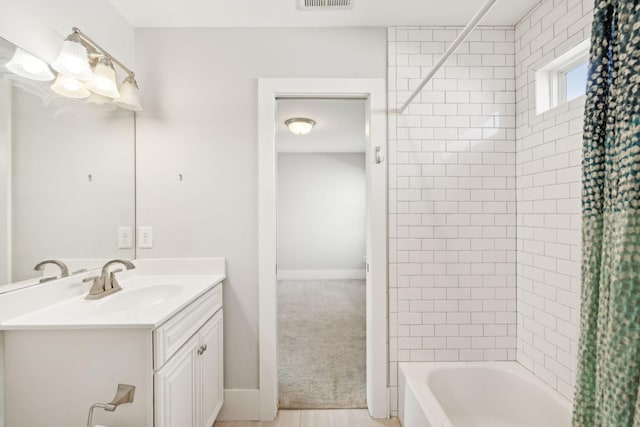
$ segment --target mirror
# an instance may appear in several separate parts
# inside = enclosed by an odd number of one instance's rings
[[[56,259],[67,263],[70,273],[100,267],[106,260],[116,258],[133,259],[135,255],[135,120],[133,112],[117,108],[111,104],[97,104],[56,95],[51,89],[52,81],[40,81],[23,77],[10,70],[16,67],[7,66],[17,53],[25,53],[7,40],[0,38],[0,286],[0,293],[38,283],[44,278],[60,276],[60,267],[48,263],[42,271],[35,271],[34,267],[43,260]]]

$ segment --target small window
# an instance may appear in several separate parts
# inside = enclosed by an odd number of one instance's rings
[[[588,74],[588,70],[589,62],[585,61],[571,69],[564,74],[564,97],[566,102],[572,101],[578,97],[586,94],[586,86]]]
[[[536,72],[536,110],[537,114],[543,113],[563,104],[571,101],[585,94],[586,90],[588,71],[589,40],[586,40],[562,55]]]

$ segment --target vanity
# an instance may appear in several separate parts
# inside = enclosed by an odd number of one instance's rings
[[[0,329],[4,331],[5,383],[5,427],[80,427],[86,425],[89,406],[97,402],[107,402],[119,383],[136,386],[133,402],[120,406],[114,412],[94,411],[93,423],[113,427],[212,427],[223,403],[223,281],[226,276],[224,259],[133,260],[136,269],[117,273],[122,291],[94,300],[85,299],[91,283],[83,283],[91,274],[36,286],[2,296],[0,306],[7,307],[9,313],[0,319]],[[21,308],[12,304],[12,300],[25,306]],[[39,306],[30,301],[43,301]]]
[[[97,403],[108,403],[94,410],[92,424],[113,427],[212,427],[223,401],[223,281],[226,276],[225,259],[136,259],[135,116],[132,109],[93,97],[79,99],[51,90],[53,82],[17,71],[18,58],[25,58],[51,71],[45,63],[13,43],[0,37],[0,286],[0,371],[0,427],[82,427],[88,424],[89,407]],[[109,406],[114,392],[122,387],[129,390],[125,404]],[[119,273],[111,260],[128,268],[131,259],[136,267]]]

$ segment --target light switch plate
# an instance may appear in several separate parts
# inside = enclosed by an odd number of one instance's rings
[[[133,248],[133,234],[132,236],[133,231],[131,226],[123,226],[118,228],[118,249],[129,249]]]
[[[153,248],[153,240],[152,227],[148,226],[139,226],[138,241],[138,248]]]

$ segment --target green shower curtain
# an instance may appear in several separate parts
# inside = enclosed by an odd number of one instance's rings
[[[583,158],[583,190],[582,195],[583,231],[581,333],[578,356],[578,370],[573,417],[573,427],[640,427],[640,0],[596,0],[593,25],[590,70],[585,111]]]

